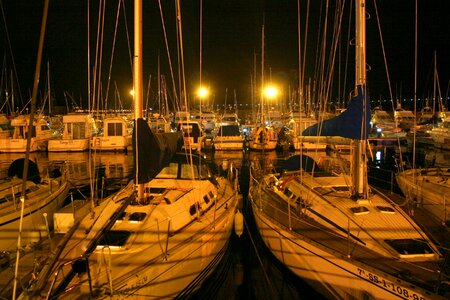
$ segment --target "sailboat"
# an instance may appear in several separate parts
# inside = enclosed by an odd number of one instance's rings
[[[450,193],[450,168],[445,168],[434,167],[432,168],[419,168],[404,170],[396,174],[396,179],[399,186],[406,198],[408,199],[411,209],[418,206],[430,213],[430,215],[443,224],[448,224],[450,219],[450,202],[448,198]]]
[[[215,177],[205,161],[199,156],[185,152],[177,153],[181,138],[178,133],[154,133],[143,118],[142,97],[142,1],[135,1],[135,53],[134,58],[135,124],[133,135],[133,151],[136,167],[136,178],[123,189],[93,207],[89,214],[70,230],[58,247],[57,253],[40,273],[36,281],[32,283],[31,288],[23,293],[24,298],[38,298],[42,297],[63,299],[122,298],[140,299],[171,298],[186,295],[196,289],[213,269],[224,253],[231,234],[238,201],[237,188],[237,176],[235,168],[225,177]]]
[[[24,165],[24,159],[20,158],[12,162],[8,170],[8,178],[0,180],[0,238],[1,242],[0,251],[11,251],[17,249],[17,239],[19,224],[21,221],[23,230],[21,238],[22,246],[30,245],[49,235],[49,229],[53,227],[53,215],[55,211],[61,207],[69,189],[69,185],[66,178],[67,170],[63,165],[59,166],[49,166],[48,174],[42,178],[36,163],[29,161],[28,174],[25,186],[22,177]],[[25,207],[22,220],[20,207],[22,191],[25,187],[26,191]]]
[[[259,121],[254,128],[253,127],[248,137],[248,145],[251,150],[271,151],[276,149],[278,141],[278,135],[274,128],[271,124],[266,123],[266,114],[264,102],[266,94],[265,88],[264,71],[264,24],[262,30],[262,52],[261,75],[261,85],[262,83],[261,97]]]
[[[332,136],[337,135],[350,139],[352,151],[351,176],[332,168],[322,170],[317,161],[304,156],[297,155],[287,160],[283,168],[270,172],[265,172],[255,163],[251,170],[251,179],[249,195],[253,214],[258,230],[266,246],[281,263],[329,299],[448,299],[450,295],[449,276],[448,270],[442,267],[444,262],[443,254],[438,247],[405,212],[387,197],[368,185],[365,147],[369,129],[370,109],[365,84],[366,75],[365,64],[365,0],[357,0],[356,5],[356,94],[351,101],[347,110],[340,115],[309,130]]]

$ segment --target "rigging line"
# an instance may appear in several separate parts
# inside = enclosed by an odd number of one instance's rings
[[[101,77],[102,79],[102,70],[103,54],[104,34],[105,23],[106,7],[106,0],[103,0],[102,16],[101,21],[101,30],[100,39],[99,44],[100,42],[99,60],[98,73],[97,72],[98,80],[98,84],[96,104],[97,106],[97,117],[100,109],[100,103],[102,88]]]
[[[346,54],[345,64],[344,77],[343,88],[342,95],[342,99],[345,99],[347,93],[346,92],[347,76],[348,72],[349,52],[350,46],[349,48],[350,42],[350,30],[347,31]],[[348,24],[349,29],[352,19],[353,14],[350,13],[349,15]],[[350,0],[350,7],[353,7],[353,0]]]
[[[181,56],[180,49],[181,45],[180,47],[179,33],[180,29],[179,24],[181,21],[179,23],[177,12],[176,15],[176,46],[177,60],[178,82],[178,86],[180,94],[180,100],[177,104],[181,106],[182,100],[184,96],[183,93],[182,84],[181,59],[180,54]],[[179,0],[175,0],[175,6],[177,6]],[[181,107],[177,109],[181,110]],[[184,109],[188,110],[188,107]]]
[[[378,28],[380,39],[383,55],[383,57],[385,65],[385,69],[388,83],[389,93],[391,101],[392,106],[392,110],[395,111],[393,100],[393,98],[392,87],[390,78],[388,65],[386,55],[383,38],[382,33],[377,5],[377,1],[373,0],[377,21]],[[403,159],[401,151],[400,152],[399,156],[400,158],[400,169],[404,168],[403,167]],[[400,140],[401,139],[397,138],[397,145],[400,150],[401,147]],[[398,123],[397,118],[394,118],[396,128],[397,126],[398,128]],[[415,91],[414,94],[416,94]]]
[[[308,0],[307,3],[307,11],[305,25],[305,30],[304,43],[303,48],[304,46],[303,53],[303,63],[301,73],[301,82],[300,82],[302,89],[303,89],[305,73],[306,59],[307,40],[308,36],[309,24],[310,2],[310,0]]]
[[[179,73],[181,93],[182,100],[185,106],[185,112],[188,117],[188,108],[187,95],[185,75],[184,62],[183,38],[182,33],[182,21],[180,4],[180,0],[176,0],[176,11],[177,29],[178,45],[179,49],[178,53],[180,60],[179,68],[181,68],[181,72]],[[190,165],[193,166],[192,147],[190,145],[188,148],[190,163]],[[192,178],[195,178],[194,175],[193,167],[192,168]],[[190,138],[190,132],[189,135]]]
[[[171,76],[173,88],[174,102],[175,109],[177,112],[177,108],[176,105],[178,102],[178,97],[176,87],[175,78],[173,70],[173,66],[171,56],[170,54],[168,41],[167,36],[166,27],[161,4],[161,0],[158,0],[159,9],[164,37],[166,48],[166,50],[168,58],[169,68]]]
[[[298,79],[298,97],[300,108],[300,112],[301,110],[301,104],[303,91],[302,80],[302,69],[304,61],[302,63],[301,54],[301,27],[300,10],[300,0],[297,0],[297,24],[298,44],[298,66],[299,70]]]
[[[269,289],[273,295],[275,295],[273,285],[272,285],[265,268],[260,254],[250,231],[249,226],[244,217],[244,226],[247,232],[253,247],[259,263],[261,267],[263,275]]]
[[[199,80],[200,88],[202,88],[202,42],[203,32],[202,28],[203,18],[203,2],[204,1],[200,0],[200,10],[199,15],[200,13],[199,30]],[[200,104],[200,114],[201,112],[201,102]]]
[[[23,103],[23,100],[21,92],[20,83],[18,77],[18,73],[16,67],[14,56],[12,51],[11,42],[10,40],[8,28],[4,11],[3,5],[3,1],[1,0],[0,1],[0,7],[4,24],[5,28],[6,39],[7,41],[9,53],[10,53],[14,72],[14,76],[16,83],[18,86],[18,90],[20,103]],[[14,111],[14,107],[12,107],[12,111]]]
[[[25,204],[28,173],[30,149],[31,143],[31,130],[28,130],[27,135],[27,141],[25,159],[23,167],[23,173],[22,192],[20,197],[21,207],[18,238],[17,243],[17,251],[14,274],[13,295],[13,299],[16,299],[16,290],[18,281],[19,263],[21,244],[21,239]],[[38,89],[43,48],[48,14],[49,0],[46,0],[44,4],[43,15],[41,23],[40,33],[36,63],[33,85],[31,104],[31,109],[29,119],[29,127],[33,126],[35,110],[36,110],[36,98]]]
[[[393,102],[393,98],[392,87],[390,78],[388,65],[386,55],[384,43],[382,33],[379,16],[377,6],[377,2],[378,1],[374,0],[374,5],[377,21],[378,28],[381,44],[385,66],[385,69],[388,83],[389,93],[391,101],[392,106],[392,110],[395,111],[394,105]]]
[[[320,51],[318,65],[318,91],[317,89],[318,95],[318,99],[319,111],[325,111],[326,105],[324,102],[325,101],[323,93],[324,73],[326,47],[326,43],[327,39],[326,39],[328,27],[327,25],[328,19],[328,14],[329,2],[330,1],[326,0],[325,8],[324,25],[321,41],[319,48]]]
[[[98,41],[100,33],[100,29],[101,11],[102,0],[100,0],[99,3],[98,12],[97,33],[96,42],[95,59],[93,69],[93,74],[92,79],[93,77],[92,90],[92,99],[89,99],[88,105],[88,109],[89,113],[94,109],[94,105],[95,101],[94,100],[95,96],[95,92],[97,88],[97,82],[96,77],[97,79],[98,66],[99,46],[99,41]],[[90,43],[88,40],[88,48]]]
[[[414,127],[413,134],[413,150],[412,165],[413,169],[415,169],[416,147],[415,148],[416,140],[416,127],[417,117],[416,119],[417,111],[417,73],[418,65],[417,67],[418,43],[418,27],[417,29],[418,21],[418,1],[416,0],[415,3],[415,25],[414,32],[415,36],[414,45],[414,110],[413,129]],[[413,172],[413,182],[415,182],[415,172]]]
[[[331,44],[332,52],[332,56],[330,60],[329,61],[329,65],[328,78],[326,81],[327,84],[325,96],[326,101],[328,101],[328,96],[329,96],[332,84],[333,73],[334,71],[336,56],[337,51],[339,42],[339,38],[341,30],[344,7],[345,7],[345,0],[342,3],[341,10],[337,9],[336,13],[335,24],[335,29],[333,33],[332,46]]]
[[[319,73],[319,69],[320,49],[320,44],[319,42],[321,38],[322,24],[323,4],[323,0],[322,0],[320,6],[320,11],[318,19],[318,26],[317,35],[316,39],[317,39],[315,54],[314,70],[313,81],[314,79],[313,88],[313,97],[315,98],[314,109],[315,110],[317,110],[318,104],[318,97],[317,88],[316,84],[318,79]]]
[[[342,5],[342,9],[337,9],[337,15],[340,16],[335,18],[335,22],[332,41],[330,48],[332,55],[328,63],[328,68],[329,70],[328,75],[324,75],[325,63],[326,37],[327,25],[324,29],[322,53],[322,64],[321,68],[322,70],[321,75],[322,77],[320,82],[321,86],[321,96],[319,100],[324,106],[319,110],[325,112],[327,107],[329,91],[331,87],[333,73],[337,48],[338,42],[337,44],[338,38],[335,36],[338,36],[341,28],[343,12],[343,8],[345,4],[345,0]],[[320,136],[323,126],[323,122],[325,115],[319,115],[319,126],[318,131]],[[326,12],[325,25],[327,24],[328,14],[328,1],[326,7]],[[324,82],[324,77],[327,79]]]
[[[119,0],[118,2],[116,18],[113,40],[111,51],[112,51],[110,60],[109,71],[107,81],[107,85],[105,93],[105,97],[104,102],[105,100],[104,106],[105,112],[108,108],[108,100],[110,84],[111,79],[112,67],[115,51],[115,46],[117,35],[120,12],[122,0]]]
[[[133,55],[132,55],[130,39],[128,27],[127,16],[126,11],[126,7],[124,1],[125,0],[122,0],[123,13],[124,19],[125,29],[127,40],[128,50],[130,62],[130,69],[132,75],[133,73]]]
[[[88,108],[90,111],[90,104],[92,95],[91,94],[91,74],[90,67],[91,61],[90,54],[90,0],[87,0],[87,43],[86,41],[87,49],[87,83],[88,103]],[[67,110],[69,113],[69,110],[67,106]],[[67,100],[66,103],[67,105]]]

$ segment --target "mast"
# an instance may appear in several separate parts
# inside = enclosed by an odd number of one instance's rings
[[[33,125],[36,108],[36,101],[38,90],[43,49],[49,4],[49,0],[45,0],[41,26],[40,33],[34,78],[31,102],[31,108],[28,127],[27,136],[26,153],[23,167],[22,184],[22,190],[20,198],[21,205],[18,238],[15,266],[13,288],[13,299],[16,299],[17,285],[19,281],[18,274],[19,276],[19,264],[21,244],[21,239],[26,196],[28,175],[29,159]]]
[[[365,115],[366,103],[365,98],[367,97],[366,90],[366,43],[365,4],[365,0],[356,0],[355,4],[356,22],[356,46],[355,53],[356,51],[355,76],[355,86],[362,86],[363,98],[363,107],[362,130],[362,134],[365,134],[367,128],[365,128],[366,124]],[[363,139],[353,141],[356,143],[353,168],[353,183],[354,189],[353,194],[359,198],[367,199],[368,197],[366,159],[366,139],[364,135]]]
[[[135,0],[134,7],[134,46],[133,69],[133,79],[134,101],[134,108],[135,120],[138,120],[139,118],[143,118],[143,69],[142,46],[142,0]],[[144,199],[144,185],[140,184],[141,185],[137,185],[137,195],[138,199]],[[137,169],[135,182],[138,183],[137,176],[139,167],[137,163],[136,168]],[[136,161],[138,161],[139,151],[136,150]],[[137,125],[135,122],[135,130],[137,130]],[[136,133],[136,137],[138,136]]]
[[[264,55],[265,57],[264,49],[265,45],[264,44],[265,33],[264,22],[262,26],[261,41],[261,48],[262,46],[261,55],[261,94],[260,92],[261,98],[261,111],[260,109],[261,117],[260,115],[261,126],[264,126],[265,121],[264,114],[264,67]]]

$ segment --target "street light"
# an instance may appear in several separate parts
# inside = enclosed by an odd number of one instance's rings
[[[199,97],[199,98],[203,99],[201,98],[206,98],[209,94],[209,90],[207,88],[201,87],[200,87],[197,92],[197,93]]]
[[[269,99],[273,99],[273,98],[277,97],[278,93],[278,91],[277,87],[273,86],[267,86],[263,91],[264,96]]]

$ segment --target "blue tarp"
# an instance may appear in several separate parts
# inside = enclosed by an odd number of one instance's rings
[[[322,121],[305,129],[302,133],[303,136],[339,136],[358,140],[367,139],[370,127],[370,120],[371,114],[369,97],[363,94],[363,88],[360,84],[357,88],[358,93],[352,99],[349,103],[347,110],[335,117],[327,120]],[[366,126],[363,126],[364,122]],[[365,114],[365,121],[364,119]]]

